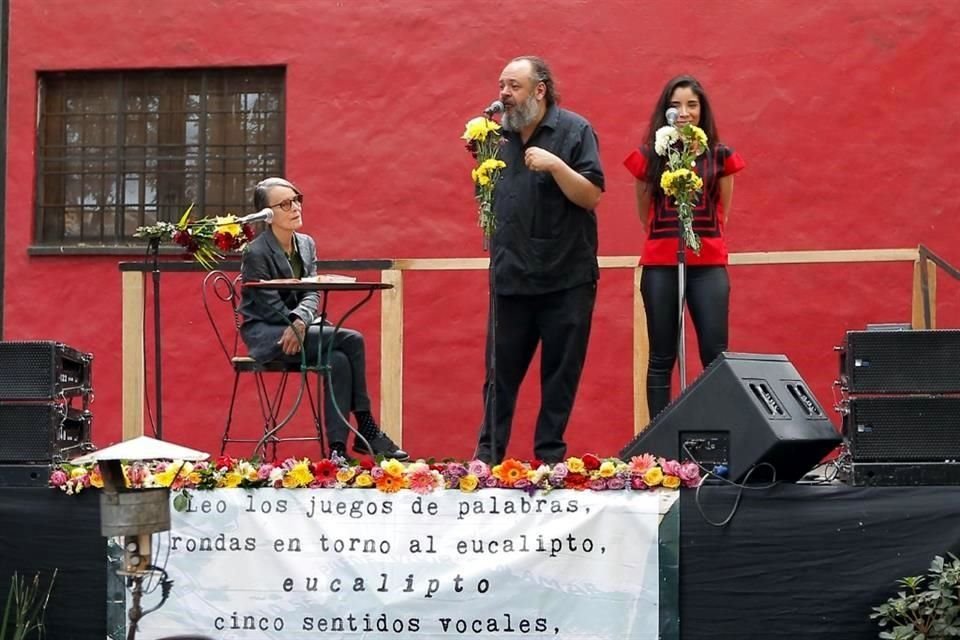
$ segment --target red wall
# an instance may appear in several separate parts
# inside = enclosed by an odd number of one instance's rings
[[[733,251],[914,247],[921,242],[960,265],[955,211],[959,88],[949,79],[960,65],[960,16],[951,1],[883,0],[802,4],[747,0],[705,0],[694,3],[639,3],[634,0],[541,0],[495,5],[453,2],[286,0],[282,2],[165,0],[154,4],[121,0],[11,0],[5,300],[5,339],[55,339],[94,353],[95,441],[102,446],[120,438],[120,278],[115,257],[31,257],[35,174],[36,75],[37,71],[279,64],[287,67],[287,173],[309,196],[305,223],[325,258],[482,257],[469,182],[469,162],[458,139],[464,121],[496,96],[499,71],[512,56],[536,52],[551,62],[566,106],[590,118],[599,134],[608,187],[599,211],[601,255],[637,255],[642,233],[632,207],[632,182],[620,162],[638,141],[664,80],[681,71],[700,77],[711,96],[723,138],[745,156],[749,166],[738,178],[728,241]],[[908,264],[733,267],[731,350],[787,353],[824,405],[831,405],[837,366],[832,348],[848,329],[863,328],[867,322],[909,322],[911,270]],[[480,417],[486,289],[483,273],[408,273],[406,284],[405,444],[416,455],[470,455]],[[214,451],[220,433],[229,382],[199,302],[200,274],[164,276],[164,420],[167,439]],[[604,270],[586,372],[568,434],[573,451],[615,452],[631,437],[631,272]],[[522,395],[511,454],[528,458],[538,396],[535,367]],[[958,326],[957,283],[940,280],[939,326]],[[379,343],[377,313],[370,308],[352,323],[367,333],[374,353]],[[371,380],[378,380],[379,362],[371,358]],[[691,371],[699,371],[690,338]],[[315,454],[314,446],[282,450]]]

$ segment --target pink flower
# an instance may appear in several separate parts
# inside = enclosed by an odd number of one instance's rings
[[[680,465],[679,471],[676,475],[680,477],[684,487],[696,487],[700,481],[700,471],[695,462],[687,462]]]
[[[641,475],[656,464],[656,460],[654,456],[648,453],[640,456],[635,456],[630,459],[630,469],[632,473],[639,474]]]
[[[137,488],[142,486],[146,479],[149,473],[147,468],[139,464],[133,464],[128,469],[128,475],[131,487]]]
[[[52,487],[57,487],[59,488],[64,486],[68,480],[67,474],[62,470],[58,469],[52,473],[49,482]]]
[[[265,463],[257,469],[257,479],[262,481],[263,480],[268,480],[274,467],[273,468],[273,464]]]
[[[414,492],[422,495],[430,493],[437,485],[437,480],[433,471],[426,466],[416,469],[408,475],[409,487]]]
[[[644,481],[643,476],[633,476],[630,480],[630,485],[632,489],[637,490],[645,490],[649,488],[647,484]]]
[[[679,476],[681,466],[679,462],[675,460],[669,460],[661,458],[659,462],[662,469],[665,475]]]
[[[486,463],[480,460],[473,460],[468,465],[468,472],[476,476],[480,479],[486,479],[490,474],[490,468]]]

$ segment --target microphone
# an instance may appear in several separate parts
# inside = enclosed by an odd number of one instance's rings
[[[272,222],[274,215],[273,210],[267,206],[258,212],[249,214],[237,219],[236,223],[243,224],[249,224],[263,221],[268,223]]]
[[[669,126],[674,126],[679,115],[679,110],[675,107],[670,107],[665,113],[666,120]]]
[[[484,115],[488,118],[495,114],[500,113],[504,111],[504,106],[503,102],[499,100],[495,100],[483,111]]]

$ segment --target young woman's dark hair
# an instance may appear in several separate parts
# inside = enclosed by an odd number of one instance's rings
[[[689,88],[696,94],[700,102],[700,122],[698,126],[705,132],[710,147],[714,148],[720,141],[718,131],[712,111],[709,100],[701,84],[694,77],[687,75],[681,75],[673,78],[666,85],[652,113],[645,141],[645,147],[648,151],[648,161],[646,175],[646,182],[654,189],[659,188],[660,178],[666,166],[667,158],[655,154],[654,147],[656,132],[659,128],[667,125],[666,112],[670,107],[670,103],[675,90],[679,88]]]

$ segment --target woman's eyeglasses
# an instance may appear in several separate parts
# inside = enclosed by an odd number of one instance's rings
[[[294,202],[302,207],[303,199],[303,194],[298,194],[292,198],[286,199],[280,202],[273,205],[269,205],[269,208],[273,208],[278,207],[284,212],[288,212],[292,209]]]

